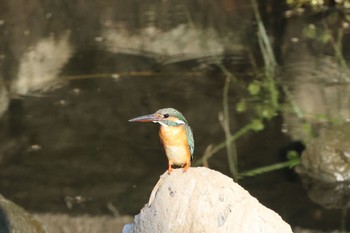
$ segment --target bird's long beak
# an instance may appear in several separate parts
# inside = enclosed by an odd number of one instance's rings
[[[132,122],[156,122],[160,120],[160,117],[156,114],[150,114],[148,115],[141,116],[134,118],[133,118],[127,121]]]

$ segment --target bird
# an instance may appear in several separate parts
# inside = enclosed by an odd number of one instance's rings
[[[145,115],[130,119],[129,122],[151,122],[160,124],[159,136],[166,154],[168,161],[168,174],[170,175],[172,171],[172,166],[175,165],[183,167],[183,172],[185,173],[191,165],[191,161],[193,161],[194,145],[194,139],[192,131],[186,119],[182,113],[177,110],[173,108],[163,108],[158,110],[152,114]]]

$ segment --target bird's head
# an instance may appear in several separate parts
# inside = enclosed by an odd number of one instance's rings
[[[177,110],[173,108],[162,108],[164,109],[159,109],[159,110],[152,114],[140,116],[129,120],[129,122],[151,122],[158,123],[163,126],[165,127],[170,126],[175,126],[188,124],[186,119],[185,118],[182,114],[182,113]]]

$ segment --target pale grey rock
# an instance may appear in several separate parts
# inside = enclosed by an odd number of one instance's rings
[[[88,215],[90,214],[76,215],[72,216],[72,215],[65,213],[35,213],[34,216],[42,222],[46,226],[48,233],[102,233],[121,232],[124,224],[128,222],[132,221],[132,217],[123,215],[114,216],[104,215]]]
[[[163,174],[153,190],[148,203],[135,218],[132,225],[129,224],[124,227],[123,233],[145,233],[149,232],[156,233],[265,233],[292,233],[291,229],[289,225],[281,219],[279,215],[262,205],[245,190],[230,178],[218,172],[202,167],[191,168],[185,173],[180,169],[174,169],[171,175]]]
[[[319,136],[311,141],[303,152],[301,158],[301,163],[297,168],[297,172],[302,175],[307,175],[325,182],[344,182],[350,180],[350,123],[347,123],[335,126],[322,129]]]
[[[341,125],[321,129],[319,136],[311,141],[303,152],[301,158],[301,162],[295,169],[299,175],[310,199],[314,202],[326,208],[335,209],[342,209],[350,207],[349,191],[350,171],[350,123],[346,123]]]
[[[35,219],[32,215],[27,212],[21,207],[10,201],[6,199],[0,194],[0,233],[47,233],[47,232],[43,225]]]

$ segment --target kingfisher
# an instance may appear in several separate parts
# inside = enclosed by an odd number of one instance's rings
[[[170,174],[172,170],[172,165],[177,165],[183,167],[183,172],[186,172],[190,166],[193,159],[194,147],[194,141],[193,134],[189,125],[182,113],[177,110],[173,108],[164,108],[158,110],[154,113],[137,117],[129,120],[129,122],[151,122],[160,124],[159,135],[166,155],[168,159],[168,174]]]

